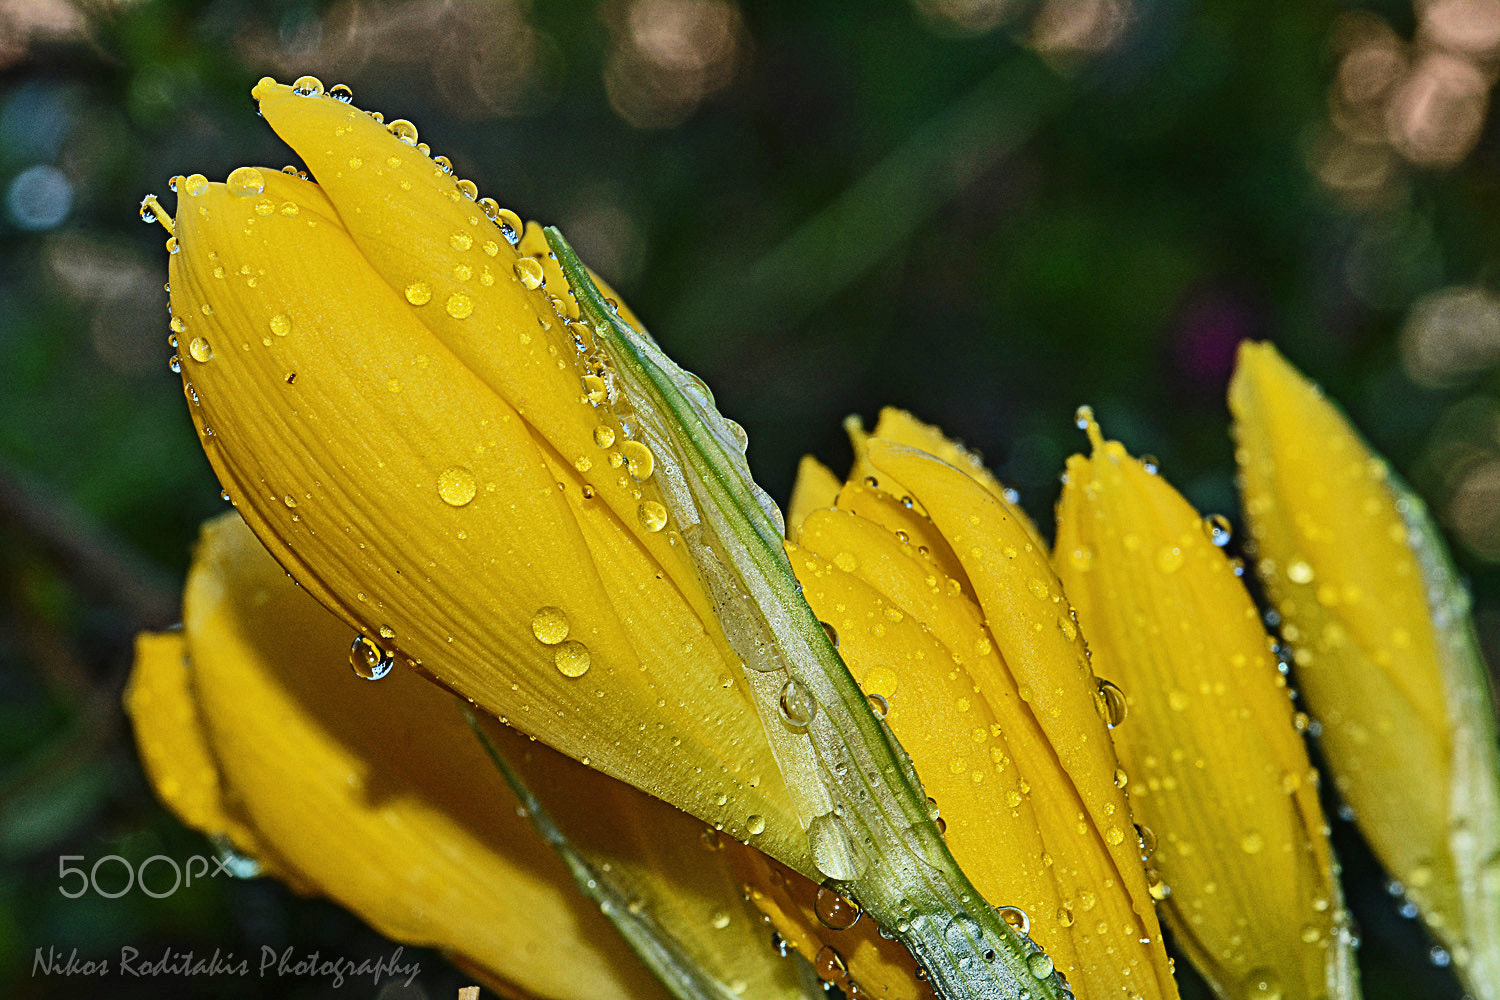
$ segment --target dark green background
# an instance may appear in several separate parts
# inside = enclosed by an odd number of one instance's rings
[[[212,883],[169,899],[65,900],[56,892],[59,854],[185,857],[211,849],[157,806],[140,773],[117,705],[134,631],[171,622],[196,525],[224,508],[167,365],[164,233],[135,219],[138,199],[179,172],[220,177],[243,162],[283,164],[290,156],[255,115],[248,88],[277,63],[352,85],[359,105],[414,120],[436,151],[521,216],[557,223],[620,289],[666,348],[713,387],[723,410],[748,428],[755,474],[783,500],[800,453],[847,463],[839,420],[903,405],[977,447],[1045,525],[1064,456],[1081,445],[1072,410],[1092,401],[1110,434],[1159,457],[1164,473],[1202,508],[1237,518],[1223,389],[1233,340],[1270,337],[1347,407],[1364,430],[1443,512],[1445,440],[1491,435],[1472,414],[1492,405],[1488,376],[1440,391],[1417,390],[1401,370],[1395,338],[1410,306],[1427,291],[1486,280],[1500,239],[1494,126],[1457,168],[1406,173],[1399,207],[1367,212],[1343,208],[1308,169],[1309,140],[1326,119],[1338,3],[1163,0],[1138,4],[1130,30],[1110,52],[1058,68],[1024,45],[1032,10],[977,36],[943,29],[901,0],[744,2],[741,60],[732,81],[674,128],[636,129],[612,110],[600,78],[625,5],[539,1],[525,14],[537,35],[529,85],[502,115],[446,85],[494,38],[469,30],[431,51],[373,50],[345,74],[327,71],[310,39],[337,20],[317,2],[144,2],[84,7],[74,37],[25,39],[0,67],[0,189],[37,164],[53,164],[72,185],[74,202],[60,224],[33,231],[0,214],[0,978],[17,996],[263,996],[272,989],[256,981],[105,983],[31,978],[32,950],[51,945],[99,958],[120,946],[254,952],[263,942],[372,958],[390,948],[347,915],[264,882]],[[1457,996],[1450,975],[1427,964],[1428,941],[1403,919],[1349,825],[1335,820],[1370,998]],[[1462,548],[1455,554],[1474,583],[1484,641],[1493,648],[1500,575]],[[449,997],[463,978],[425,955],[425,994]],[[1410,5],[1377,6],[1400,33],[1413,30]],[[326,988],[280,982],[277,995],[322,996]],[[395,16],[400,6],[370,3],[367,17]],[[485,25],[488,5],[457,3]],[[337,995],[375,995],[354,984]]]

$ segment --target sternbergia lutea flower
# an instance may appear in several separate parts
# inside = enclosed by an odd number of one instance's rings
[[[1340,412],[1269,344],[1243,344],[1230,393],[1245,512],[1251,528],[1255,567],[1281,619],[1282,634],[1293,650],[1297,683],[1322,731],[1321,740],[1336,790],[1353,813],[1360,830],[1450,955],[1472,994],[1485,1000],[1500,996],[1500,768],[1490,676],[1475,642],[1466,595],[1458,584],[1436,528],[1419,500],[1365,444]]]

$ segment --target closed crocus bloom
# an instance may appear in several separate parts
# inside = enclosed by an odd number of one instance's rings
[[[1078,415],[1089,436],[1093,453],[1070,458],[1058,512],[1055,563],[1090,644],[1095,671],[1123,688],[1128,719],[1113,731],[1155,890],[1176,940],[1220,996],[1232,1000],[1261,997],[1349,998],[1358,995],[1351,941],[1313,771],[1294,721],[1294,710],[1255,605],[1216,540],[1227,540],[1227,526],[1206,520],[1163,479],[1127,453],[1118,441],[1105,441],[1090,411]]]
[[[241,167],[222,185],[195,175],[179,181],[170,279],[182,372],[206,452],[233,502],[267,548],[316,598],[368,638],[358,652],[381,670],[390,662],[426,672],[517,728],[763,848],[800,871],[812,872],[807,843],[745,686],[742,670],[714,622],[714,609],[658,488],[663,460],[638,438],[630,401],[606,380],[588,328],[573,321],[577,308],[553,262],[518,250],[520,223],[428,156],[408,122],[386,125],[308,84],[294,89],[264,81],[254,91],[266,119],[304,160],[316,183],[277,171]]]
[[[1500,775],[1489,675],[1477,651],[1465,597],[1455,580],[1440,538],[1418,500],[1401,485],[1328,400],[1268,344],[1243,344],[1230,390],[1245,511],[1250,521],[1256,567],[1281,618],[1283,636],[1294,649],[1296,682],[1322,728],[1321,743],[1337,789],[1388,872],[1400,882],[1429,927],[1449,951],[1470,993],[1483,999],[1500,996]]]
[[[970,456],[903,412],[887,410],[872,436],[856,435],[856,475],[835,492],[827,470],[806,463],[793,507],[809,511],[792,530],[791,560],[811,607],[836,635],[841,656],[911,758],[946,825],[946,842],[978,890],[1046,951],[1036,956],[1038,970],[1061,969],[1078,996],[1176,997],[1127,805],[1114,779],[1117,764],[1072,610],[1029,524]],[[844,947],[809,921],[802,928],[811,958],[825,946]],[[858,983],[866,976],[855,958],[845,955],[848,976]],[[922,442],[947,454],[948,461],[902,442]],[[793,907],[781,905],[777,920],[793,917]]]
[[[488,758],[457,697],[406,671],[368,685],[347,670],[350,629],[290,581],[233,513],[206,525],[185,592],[183,630],[141,637],[127,704],[147,773],[164,801],[188,824],[224,840],[300,891],[329,896],[395,940],[445,949],[457,962],[506,993],[551,998],[668,997],[600,908],[604,908],[667,978],[686,975],[706,991],[793,1000],[805,994],[798,971],[767,948],[760,916],[742,900],[740,883],[713,832],[691,817],[491,721],[483,733],[536,798],[520,800]],[[582,865],[591,879],[625,898],[587,898],[574,882]],[[524,816],[541,814],[565,851],[561,858]]]

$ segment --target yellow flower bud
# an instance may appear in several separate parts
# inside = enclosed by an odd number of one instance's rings
[[[854,677],[912,760],[946,827],[946,843],[976,888],[1046,952],[1034,968],[1045,976],[1055,964],[1079,996],[1176,997],[1124,794],[1113,782],[1117,765],[1072,610],[1029,522],[968,454],[901,411],[886,410],[872,436],[856,436],[857,463],[849,481],[834,492],[823,467],[806,464],[796,492],[806,519],[792,525],[791,562],[812,608],[827,625]],[[853,951],[784,902],[768,909],[791,940],[813,939],[804,950],[816,954],[825,944],[843,952],[855,983],[866,976]],[[873,952],[864,961],[883,967]]]
[[[1070,458],[1059,508],[1054,560],[1091,648],[1094,670],[1123,689],[1127,715],[1113,731],[1154,892],[1179,945],[1222,998],[1278,996],[1345,998],[1358,996],[1348,925],[1318,797],[1316,777],[1294,723],[1293,708],[1254,603],[1216,541],[1226,529],[1204,519],[1160,476],[1149,471],[1116,441],[1105,441],[1091,414],[1081,410],[1093,453]]]
[[[1438,535],[1417,498],[1407,491],[1328,400],[1268,344],[1244,344],[1230,389],[1244,504],[1251,528],[1256,568],[1282,620],[1282,634],[1295,651],[1295,681],[1322,728],[1321,743],[1338,792],[1389,874],[1401,884],[1430,930],[1444,943],[1471,994],[1487,1000],[1500,996],[1500,780],[1493,697],[1468,616],[1467,599],[1457,585]]]
[[[299,891],[331,897],[395,940],[443,949],[504,993],[556,998],[664,998],[668,996],[536,831],[466,721],[461,700],[411,673],[397,671],[379,685],[366,684],[347,669],[351,631],[286,577],[236,515],[205,524],[185,593],[182,631],[142,635],[126,703],[146,771],[161,798],[189,825],[223,840]],[[760,914],[742,899],[737,859],[715,833],[685,814],[492,722],[484,732],[542,801],[570,845],[599,875],[628,891],[623,915],[649,921],[669,945],[730,991],[787,1000],[805,995],[796,969],[767,949]]]
[[[175,229],[180,251],[170,258],[173,312],[182,322],[182,373],[207,455],[241,514],[273,555],[320,601],[370,638],[373,658],[424,671],[526,733],[756,844],[800,871],[813,872],[805,838],[741,674],[657,484],[656,454],[634,434],[630,408],[603,365],[554,262],[512,245],[517,223],[472,201],[449,173],[399,134],[344,102],[263,81],[254,91],[265,117],[302,157],[317,184],[269,169],[241,168],[223,185],[195,176],[179,183]]]

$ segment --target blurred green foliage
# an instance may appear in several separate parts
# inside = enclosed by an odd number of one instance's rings
[[[0,184],[8,199],[0,223],[0,976],[9,996],[88,996],[107,986],[30,975],[35,948],[254,950],[267,942],[365,957],[390,948],[348,916],[264,883],[209,883],[171,897],[69,900],[58,894],[58,855],[187,856],[212,849],[161,811],[142,779],[117,705],[136,629],[170,625],[197,523],[223,508],[167,365],[164,234],[137,222],[135,204],[178,172],[220,177],[244,161],[281,165],[290,155],[255,115],[248,89],[263,73],[351,84],[361,105],[413,120],[462,175],[525,217],[556,223],[625,295],[669,352],[712,384],[723,409],[750,430],[752,466],[773,495],[786,498],[797,456],[810,450],[841,468],[843,416],[901,404],[977,447],[1045,525],[1064,457],[1082,443],[1070,415],[1089,400],[1110,433],[1149,453],[1200,508],[1235,514],[1223,389],[1236,339],[1270,337],[1346,406],[1378,447],[1435,497],[1447,487],[1431,435],[1458,402],[1492,412],[1487,380],[1419,390],[1401,368],[1397,334],[1413,302],[1442,286],[1488,281],[1500,237],[1495,128],[1486,126],[1473,153],[1443,172],[1409,170],[1395,199],[1355,209],[1317,178],[1310,153],[1327,118],[1340,4],[1167,0],[1135,4],[1124,32],[1099,51],[1042,59],[1038,4],[1021,4],[1003,24],[968,33],[906,0],[768,0],[729,8],[733,49],[725,72],[682,108],[682,78],[641,81],[621,54],[637,4],[483,0],[406,4],[142,0],[130,3],[21,4],[0,19]],[[1335,824],[1355,915],[1364,926],[1367,997],[1457,996],[1346,822]],[[110,996],[260,996],[263,982],[109,982]],[[1492,649],[1500,573],[1462,551]],[[463,978],[450,970],[423,974],[426,996],[449,996]],[[1398,32],[1412,32],[1411,7],[1390,1],[1381,10]],[[1442,433],[1495,441],[1476,416]],[[282,996],[326,996],[325,985],[278,983]]]

